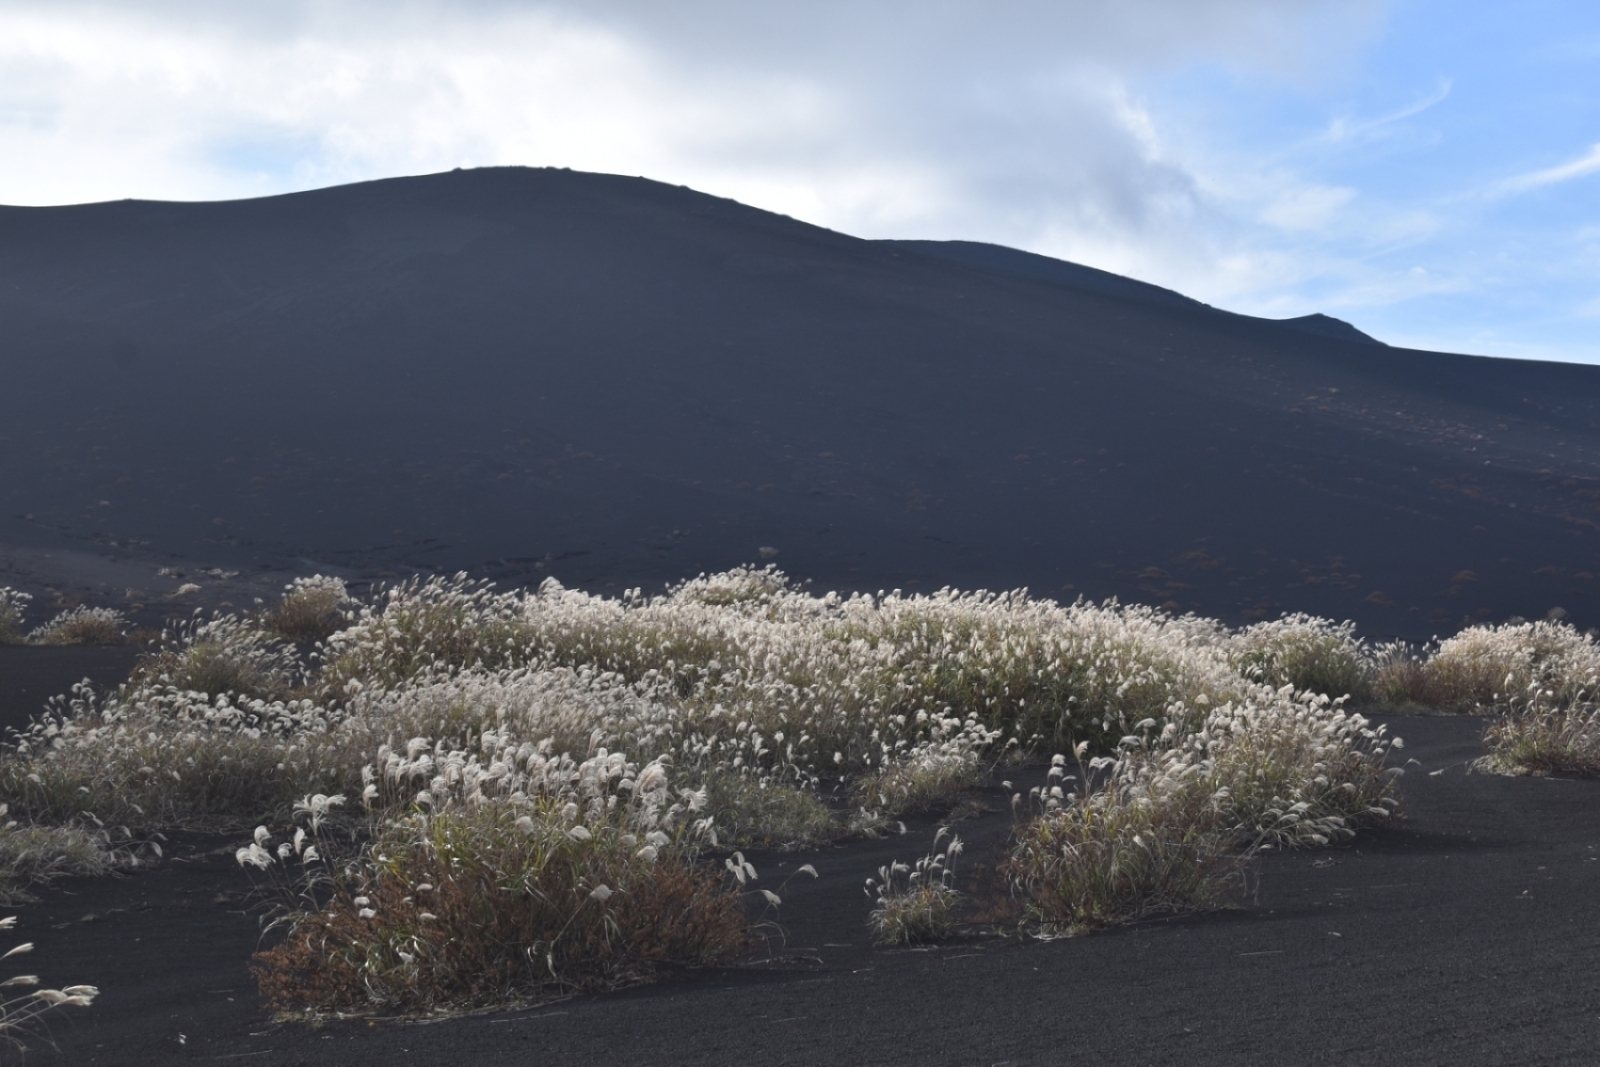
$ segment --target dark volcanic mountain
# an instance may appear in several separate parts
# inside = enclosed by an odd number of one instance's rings
[[[268,569],[346,568],[365,576],[463,568],[521,583],[546,576],[593,588],[659,583],[772,555],[792,575],[843,588],[1027,587],[1046,596],[1117,596],[1244,621],[1295,609],[1358,619],[1369,632],[1426,635],[1473,617],[1537,616],[1560,604],[1583,626],[1597,621],[1600,369],[1397,350],[1323,315],[1278,322],[1242,317],[1118,276],[990,245],[863,241],[702,194],[641,179],[510,167],[391,180],[248,201],[0,209],[0,543]]]

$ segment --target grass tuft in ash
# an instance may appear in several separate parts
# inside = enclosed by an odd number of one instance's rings
[[[1600,649],[1594,638],[1563,622],[1547,621],[1469,627],[1418,656],[1394,656],[1378,670],[1375,686],[1380,702],[1394,706],[1413,705],[1432,710],[1485,713],[1503,709],[1536,685],[1551,692],[1551,699],[1566,704],[1583,692],[1593,692],[1593,681],[1600,677]]]
[[[1363,702],[1372,696],[1373,652],[1355,636],[1355,624],[1349,621],[1340,624],[1303,614],[1290,614],[1278,620],[1254,624],[1234,634],[1230,642],[1229,661],[1239,673],[1276,689],[1287,685],[1293,689]]]
[[[319,575],[296,579],[288,585],[278,603],[260,615],[259,624],[261,629],[286,641],[297,644],[315,643],[326,639],[346,624],[354,604],[342,580]]]
[[[74,645],[121,645],[127,641],[127,620],[121,613],[111,609],[79,606],[63,612],[42,626],[29,633],[28,640],[32,644],[65,646]]]
[[[1600,774],[1600,704],[1594,696],[1600,689],[1600,642],[1559,619],[1467,628],[1421,656],[1395,656],[1378,670],[1376,687],[1381,700],[1393,705],[1493,715],[1483,737],[1487,755],[1477,763],[1481,769],[1508,774]]]
[[[1030,921],[1046,933],[1077,933],[1152,916],[1206,910],[1231,904],[1242,882],[1243,865],[1256,850],[1285,846],[1321,846],[1352,834],[1362,822],[1387,818],[1396,802],[1393,792],[1397,771],[1385,769],[1385,756],[1396,744],[1362,718],[1344,713],[1324,695],[1296,694],[1285,685],[1266,706],[1224,706],[1209,712],[1190,736],[1178,738],[1170,727],[1156,736],[1154,720],[1120,741],[1118,754],[1086,758],[1088,742],[1075,747],[1079,775],[1068,778],[1066,757],[1054,757],[1048,786],[1034,791],[1030,801],[1039,814],[1018,828],[1006,871]],[[1066,781],[1077,781],[1076,792],[1066,790]]]
[[[0,644],[19,644],[26,643],[27,637],[24,627],[24,621],[27,605],[32,599],[31,595],[16,590],[9,587],[0,586]]]
[[[960,837],[952,836],[943,851],[936,851],[951,831],[943,826],[935,835],[934,851],[911,865],[894,861],[879,869],[878,878],[866,880],[866,894],[876,900],[868,919],[875,941],[884,945],[915,945],[947,939],[955,933],[962,894],[953,887],[954,862],[964,849]]]
[[[1050,786],[1040,798],[1044,811],[1018,828],[1006,871],[1028,919],[1042,934],[1075,934],[1155,915],[1200,911],[1231,904],[1241,883],[1245,851],[1226,829],[1225,796],[1220,796],[1195,774],[1162,775],[1148,762],[1097,757],[1083,767],[1086,782],[1091,772],[1105,772],[1097,789],[1084,788],[1065,803],[1060,784]],[[1064,760],[1052,767],[1052,776],[1061,777]]]
[[[1600,706],[1585,692],[1579,691],[1562,700],[1536,683],[1518,699],[1508,700],[1505,712],[1491,722],[1483,738],[1488,754],[1477,762],[1482,770],[1517,775],[1574,774],[1588,776],[1600,776]]]
[[[648,980],[662,962],[702,965],[728,961],[746,948],[750,937],[740,897],[717,872],[695,865],[696,850],[712,836],[709,820],[696,818],[705,796],[685,789],[674,799],[662,763],[639,767],[604,751],[581,763],[524,746],[503,748],[490,759],[410,745],[405,754],[385,751],[366,796],[373,804],[385,789],[425,784],[408,815],[377,819],[364,843],[354,848],[326,830],[326,818],[345,798],[318,796],[303,800],[294,837],[276,844],[264,827],[239,854],[240,863],[266,870],[299,887],[298,901],[279,917],[287,938],[255,958],[262,994],[273,1008],[322,1012],[435,1011],[527,1002],[550,994],[605,989]]]
[[[6,587],[0,587],[0,644],[71,645],[122,645],[128,640],[128,619],[114,609],[79,606],[61,612],[48,622],[31,630],[25,630],[24,620],[31,595]]]

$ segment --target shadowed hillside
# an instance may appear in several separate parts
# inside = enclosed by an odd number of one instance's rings
[[[1117,596],[1244,621],[1295,609],[1357,619],[1368,632],[1427,636],[1474,618],[1541,615],[1560,604],[1580,626],[1597,623],[1600,369],[1392,349],[1322,315],[1278,323],[1225,313],[1155,286],[990,245],[862,241],[702,194],[641,179],[509,167],[398,179],[250,201],[0,209],[0,545],[92,549],[153,566],[175,558],[249,569],[345,568],[366,576],[462,568],[508,581],[646,587],[768,556],[794,576],[847,588],[1018,587],[1063,598]]]

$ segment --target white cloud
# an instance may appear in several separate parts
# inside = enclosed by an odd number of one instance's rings
[[[1587,154],[1573,161],[1553,167],[1527,173],[1508,179],[1500,184],[1496,191],[1504,193],[1517,193],[1544,186],[1565,182],[1600,171],[1600,144],[1595,144]]]
[[[1286,285],[1353,266],[1284,242],[1350,225],[1352,189],[1178,149],[1137,91],[1142,79],[1205,61],[1298,80],[1350,53],[1382,16],[1379,0],[994,0],[988,4],[745,0],[399,3],[346,0],[268,4],[198,0],[0,2],[0,203],[46,204],[124,197],[203,199],[252,195],[459,166],[516,163],[644,175],[691,186],[863,236],[959,237],[1008,243],[1147,278],[1209,300],[1299,311]],[[1386,116],[1341,128],[1348,138],[1436,103],[1428,97]],[[1359,227],[1402,234],[1406,226],[1364,205]]]
[[[1436,87],[1433,91],[1407,104],[1386,113],[1371,118],[1353,118],[1349,116],[1340,116],[1332,119],[1317,141],[1338,144],[1367,138],[1394,124],[1415,116],[1443,102],[1450,94],[1453,85],[1450,79],[1440,78]]]
[[[52,4],[0,2],[0,200],[52,204],[94,195],[217,196],[477,162],[553,163],[768,190],[821,211],[832,225],[943,214],[985,190],[1026,191],[1031,203],[978,205],[1023,220],[1089,195],[1089,212],[1133,220],[1149,216],[1141,195],[1171,195],[1171,166],[1161,161],[1149,123],[1125,92],[1131,75],[1197,58],[1284,64],[1322,54],[1304,39],[1306,14],[1353,5],[1302,0],[1135,0],[1117,5],[1019,0],[984,5],[728,2],[538,4],[206,3],[178,1],[106,4],[58,0]],[[904,178],[923,191],[907,198],[877,192]]]

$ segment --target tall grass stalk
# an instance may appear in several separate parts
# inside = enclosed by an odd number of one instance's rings
[[[39,988],[40,980],[35,974],[17,974],[0,983],[0,1023],[0,1041],[22,1052],[26,1039],[37,1036],[40,1018],[58,1007],[88,1007],[100,992],[96,987],[88,985],[70,985],[59,989]],[[9,959],[33,952],[33,943],[21,943],[7,950],[0,959]],[[16,927],[17,919],[14,915],[0,918],[0,930],[9,931]],[[25,993],[12,993],[21,989],[31,989]]]

